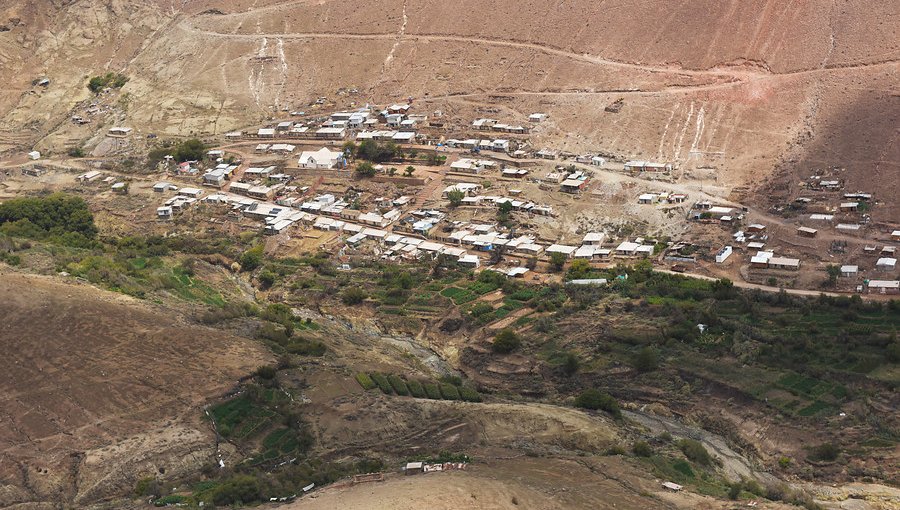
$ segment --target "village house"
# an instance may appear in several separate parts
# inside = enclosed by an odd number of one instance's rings
[[[257,132],[257,138],[275,138],[276,132],[274,128],[260,128]]]
[[[897,259],[890,257],[883,257],[877,260],[875,265],[876,269],[882,272],[892,272],[896,269]]]
[[[586,184],[586,180],[577,179],[573,179],[569,178],[560,183],[560,190],[567,193],[578,193],[584,190]]]
[[[342,152],[336,152],[332,151],[325,146],[317,151],[303,151],[298,162],[299,168],[314,169],[324,169],[343,168],[345,164],[344,156]]]
[[[548,118],[548,115],[545,113],[531,113],[528,118],[529,122],[535,123],[539,123],[542,122]]]
[[[887,294],[896,294],[900,293],[900,281],[894,280],[870,280],[867,285],[868,293]]]
[[[130,135],[132,131],[132,128],[124,127],[113,127],[108,130],[108,136],[115,138],[124,138]]]
[[[315,133],[315,137],[319,139],[339,140],[343,139],[346,135],[346,129],[342,127],[324,127],[319,129]]]
[[[842,265],[840,268],[840,272],[842,277],[856,277],[859,271],[859,267],[856,265]]]

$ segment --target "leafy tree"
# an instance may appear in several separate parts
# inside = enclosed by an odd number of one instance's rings
[[[412,166],[407,166],[404,170],[404,175],[407,177],[411,177],[415,171],[415,168]]]
[[[447,193],[447,197],[451,207],[457,207],[461,204],[463,199],[465,196],[464,192],[457,189],[453,189]]]
[[[635,455],[641,457],[649,457],[653,455],[653,450],[649,444],[645,441],[637,441],[632,445],[632,450]]]
[[[575,401],[576,407],[592,410],[602,410],[609,413],[617,418],[621,417],[621,411],[617,402],[613,397],[605,393],[595,389],[587,389],[578,396]]]
[[[356,305],[362,303],[367,297],[367,293],[363,289],[353,286],[355,287],[349,287],[345,289],[341,296],[342,302],[346,305]]]
[[[96,94],[103,90],[105,87],[116,88],[122,88],[130,79],[123,74],[110,72],[105,75],[92,77],[89,81],[87,85],[90,91]]]
[[[711,466],[713,459],[703,445],[698,441],[691,439],[684,439],[679,442],[679,447],[684,455],[691,461],[704,466]]]
[[[828,276],[826,283],[827,286],[832,287],[836,285],[837,279],[840,275],[840,267],[834,264],[830,264],[826,267],[826,271]]]
[[[258,268],[262,264],[263,256],[264,246],[260,244],[244,252],[241,256],[239,262],[243,271],[252,271]]]
[[[658,355],[657,351],[651,347],[648,346],[641,349],[633,358],[632,363],[636,370],[641,373],[650,372],[656,370],[659,364]]]
[[[571,264],[567,273],[568,279],[581,279],[586,277],[592,272],[592,268],[589,262],[584,259],[576,259]]]
[[[500,213],[506,214],[510,213],[513,209],[513,205],[511,201],[504,201],[498,205],[498,209]]]
[[[182,142],[176,145],[171,153],[174,159],[179,162],[192,161],[196,161],[200,160],[205,156],[206,150],[205,144],[198,139],[194,138]]]
[[[372,177],[376,175],[377,171],[373,165],[369,161],[364,161],[357,166],[356,171],[357,175],[364,177]]]
[[[840,449],[832,443],[824,443],[810,449],[808,456],[810,460],[831,462],[837,460],[840,453]]]
[[[397,168],[395,167],[390,167],[388,170],[388,175],[393,177],[397,172]]]
[[[398,157],[400,150],[398,146],[392,142],[381,143],[371,140],[365,140],[356,147],[356,157],[378,163],[383,163],[394,159]]]
[[[495,337],[492,345],[492,349],[494,352],[504,354],[509,353],[515,350],[521,345],[521,341],[517,334],[513,331],[508,329],[504,329],[498,333]]]
[[[564,375],[568,376],[572,376],[578,371],[580,364],[578,357],[573,353],[567,353],[564,357],[560,368]]]
[[[562,253],[558,252],[554,252],[550,254],[550,264],[552,269],[557,272],[561,271],[567,259],[566,255]]]

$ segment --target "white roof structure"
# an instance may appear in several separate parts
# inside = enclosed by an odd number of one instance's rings
[[[640,245],[638,243],[626,241],[624,241],[618,245],[615,250],[617,252],[634,253],[638,249]]]
[[[553,244],[546,249],[546,253],[562,253],[568,256],[573,254],[577,249],[576,247],[567,245]]]
[[[604,233],[590,232],[584,235],[583,244],[601,244],[606,236]]]
[[[879,258],[876,263],[876,267],[887,268],[893,268],[896,266],[897,260],[896,258],[887,257]]]
[[[340,152],[336,152],[332,151],[325,146],[317,151],[303,151],[300,156],[298,163],[302,168],[333,168],[337,166],[338,162],[344,155]]]
[[[870,280],[868,283],[868,287],[872,288],[893,289],[900,289],[900,281],[894,280]]]
[[[840,267],[840,272],[843,273],[857,273],[859,269],[857,265],[844,265]]]

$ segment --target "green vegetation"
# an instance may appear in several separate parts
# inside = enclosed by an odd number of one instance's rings
[[[355,157],[377,163],[382,163],[399,158],[401,154],[400,148],[394,143],[389,141],[383,143],[370,140],[363,140],[356,148],[355,153]]]
[[[155,169],[160,162],[167,156],[171,156],[176,162],[199,161],[203,160],[206,155],[207,147],[201,140],[194,138],[175,143],[170,142],[172,141],[163,142],[160,147],[155,148],[148,153],[147,162],[149,168]]]
[[[653,450],[651,446],[645,441],[636,441],[632,447],[632,451],[636,456],[643,457],[649,457],[653,455]]]
[[[458,207],[461,203],[464,197],[465,197],[465,193],[459,190],[454,189],[447,193],[447,198],[451,207]]]
[[[342,302],[346,305],[356,305],[362,303],[368,297],[366,292],[362,289],[358,287],[347,287],[341,295]]]
[[[418,398],[426,398],[436,400],[461,400],[469,402],[482,402],[482,397],[477,390],[465,385],[459,377],[444,378],[440,381],[431,381],[421,382],[412,379],[408,380],[394,374],[384,374],[376,372],[368,374],[356,374],[356,380],[365,389],[373,389],[377,386],[385,395],[412,396]]]
[[[550,265],[552,270],[557,272],[561,271],[567,259],[566,255],[562,253],[558,252],[554,252],[550,254]]]
[[[578,407],[591,410],[602,410],[617,418],[621,418],[621,411],[617,402],[613,397],[608,394],[595,389],[586,389],[575,399],[575,406]]]
[[[377,171],[371,163],[367,161],[363,161],[357,165],[355,171],[358,176],[365,177],[372,177],[376,175]]]
[[[370,376],[363,372],[359,372],[361,373],[357,373],[355,377],[358,383],[366,390],[371,390],[376,388],[377,386]]]
[[[496,334],[492,344],[492,349],[494,352],[504,354],[509,353],[515,350],[521,345],[521,341],[518,336],[513,330],[505,329]]]
[[[85,201],[79,197],[61,193],[57,193],[43,197],[26,197],[10,199],[0,204],[0,233],[13,237],[18,237],[45,241],[65,246],[80,248],[93,248],[99,246],[95,239],[98,230],[94,224],[93,217]]]
[[[709,466],[713,464],[713,459],[703,445],[698,441],[691,439],[684,439],[679,442],[679,447],[684,455],[690,460],[695,463],[704,466]]]
[[[96,94],[100,92],[105,88],[122,88],[129,80],[129,78],[122,74],[118,73],[109,72],[101,76],[95,76],[90,79],[87,85],[90,91]]]

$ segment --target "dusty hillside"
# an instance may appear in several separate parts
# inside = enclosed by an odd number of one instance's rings
[[[17,0],[1,9],[8,31],[0,33],[0,64],[12,81],[0,99],[1,145],[26,144],[54,132],[37,146],[57,151],[89,136],[66,125],[68,111],[75,102],[90,97],[84,87],[87,76],[108,70],[123,71],[130,77],[120,114],[105,121],[132,124],[140,133],[216,133],[251,124],[340,89],[359,88],[360,95],[343,100],[386,102],[414,95],[425,110],[441,109],[469,119],[488,103],[514,119],[536,110],[549,111],[553,122],[535,132],[533,141],[575,151],[602,150],[628,157],[667,159],[679,163],[689,177],[695,168],[711,169],[722,184],[755,186],[778,166],[778,175],[801,175],[821,166],[848,167],[850,180],[870,189],[875,182],[887,194],[896,191],[896,180],[884,177],[898,171],[896,137],[900,5],[894,2],[835,2],[709,1],[680,4],[654,1],[570,2],[439,2],[428,0],[379,0],[362,9],[346,2],[209,0],[201,2],[29,2]],[[54,81],[46,90],[31,87],[31,80],[44,74]],[[606,113],[603,108],[619,98],[626,101],[620,114]]]
[[[0,436],[3,461],[0,473],[0,506],[44,501],[84,503],[131,491],[139,478],[157,473],[191,473],[213,456],[215,441],[207,426],[199,421],[200,409],[207,398],[217,396],[235,386],[239,378],[268,360],[259,345],[214,330],[183,324],[173,312],[153,311],[127,298],[82,286],[62,284],[49,279],[10,274],[0,275],[0,293],[5,301],[0,313],[2,358],[7,361],[0,379],[3,431]]]

